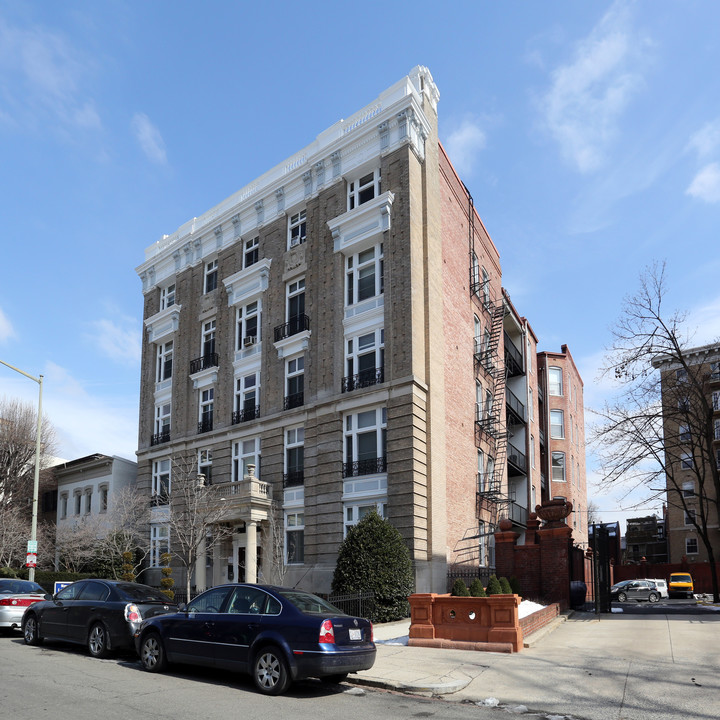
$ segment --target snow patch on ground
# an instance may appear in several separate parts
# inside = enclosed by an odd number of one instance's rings
[[[611,607],[611,612],[614,613],[622,613],[624,612],[623,608],[613,607]]]
[[[545,608],[546,606],[530,601],[525,601],[525,600],[520,603],[518,614],[520,619],[525,617]]]

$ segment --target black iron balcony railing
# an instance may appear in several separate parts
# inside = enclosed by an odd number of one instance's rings
[[[296,408],[302,406],[304,403],[304,390],[303,391],[286,396],[285,396],[284,400],[283,409],[288,410]]]
[[[387,463],[386,456],[348,462],[343,463],[342,477],[352,477],[380,473],[386,472]]]
[[[155,434],[151,436],[151,446],[158,445],[170,441],[170,430],[168,429]]]
[[[516,469],[524,473],[527,467],[526,458],[525,454],[510,443],[508,443],[507,456],[508,463]]]
[[[509,333],[504,333],[504,338],[505,360],[507,369],[510,376],[522,375],[523,371],[523,359],[522,354],[515,345],[508,334]]]
[[[155,507],[160,506],[164,506],[169,504],[169,493],[165,491],[166,492],[154,493],[151,497],[151,505]]]
[[[509,506],[509,518],[514,524],[527,527],[528,513],[528,509],[512,501]]]
[[[310,329],[310,319],[305,313],[292,318],[287,322],[274,328],[274,341],[277,342],[291,336]]]
[[[283,474],[283,487],[291,487],[300,486],[304,484],[304,469],[297,469],[295,470],[290,470]]]
[[[232,425],[249,421],[260,417],[260,405],[251,407],[232,412]]]
[[[506,387],[506,410],[515,415],[520,422],[525,423],[525,408],[523,403]]]
[[[219,355],[216,353],[210,353],[194,359],[190,362],[190,373],[191,375],[196,373],[219,365]]]
[[[384,382],[384,367],[366,369],[357,374],[342,378],[342,392],[350,392],[354,390],[371,386]]]
[[[198,423],[198,434],[208,432],[213,429],[213,418],[212,413],[208,415],[203,417]]]

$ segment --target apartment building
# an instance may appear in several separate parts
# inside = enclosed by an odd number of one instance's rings
[[[137,483],[153,500],[153,558],[173,544],[168,524],[176,457],[194,457],[196,470],[226,511],[222,521],[233,528],[233,536],[197,562],[193,583],[198,587],[234,580],[270,577],[268,542],[283,545],[283,582],[321,592],[329,590],[338,547],[348,530],[373,508],[393,523],[405,538],[414,563],[417,591],[445,591],[449,568],[460,565],[491,568],[493,533],[499,515],[512,515],[520,531],[541,484],[528,478],[527,454],[531,438],[539,444],[538,431],[529,432],[526,407],[533,407],[530,376],[537,341],[502,292],[499,253],[437,137],[438,90],[427,68],[417,67],[362,110],[326,129],[316,140],[215,207],[149,247],[137,271],[143,282],[144,326]],[[514,435],[508,439],[508,413],[512,414]]]
[[[541,402],[541,454],[543,467],[547,469],[549,498],[563,497],[573,504],[573,511],[567,522],[572,528],[575,543],[587,548],[588,537],[584,413],[583,394],[583,382],[567,345],[563,344],[560,352],[540,352],[537,356],[538,369],[542,379],[540,384]]]
[[[657,357],[652,365],[660,371],[663,415],[663,439],[667,500],[667,510],[665,520],[669,562],[707,562],[708,553],[700,533],[704,526],[716,560],[720,557],[720,530],[717,503],[718,474],[720,470],[720,344],[712,344],[684,350],[681,355]]]

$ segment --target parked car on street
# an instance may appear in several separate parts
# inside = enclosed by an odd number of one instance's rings
[[[61,589],[53,598],[36,603],[27,608],[22,620],[22,629],[25,642],[30,645],[36,645],[47,639],[63,640],[87,646],[89,652],[93,657],[104,658],[112,651],[134,647],[133,637],[143,620],[156,615],[175,611],[178,607],[157,589],[141,584],[111,580],[90,579],[78,581]]]
[[[669,596],[667,581],[663,579],[648,579],[648,581],[655,584],[655,586],[659,593],[661,598],[668,598]]]
[[[677,573],[671,573],[668,585],[669,593],[671,597],[677,595],[685,597],[692,598],[694,594],[694,586],[692,576],[688,573],[679,572]]]
[[[28,606],[44,599],[47,595],[44,589],[38,584],[34,582],[20,579],[4,578],[0,580],[0,628],[20,629],[23,615]]]
[[[303,591],[279,587],[248,584],[228,584],[215,587],[198,596],[176,613],[154,617],[143,622],[136,636],[136,647],[144,668],[151,672],[162,672],[170,662],[203,665],[250,673],[258,691],[270,695],[278,695],[284,692],[292,681],[314,676],[334,683],[344,680],[348,673],[372,668],[376,653],[371,622],[365,619],[348,615],[319,597]]]
[[[625,602],[629,600],[646,600],[652,603],[658,602],[660,598],[660,594],[653,582],[648,580],[628,580],[617,583],[611,587],[611,600],[616,600],[619,602]]]

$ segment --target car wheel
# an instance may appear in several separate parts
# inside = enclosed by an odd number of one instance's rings
[[[346,680],[348,676],[348,673],[339,673],[341,674],[336,674],[322,677],[321,680],[323,682],[330,683],[339,684]]]
[[[29,645],[38,645],[42,642],[42,638],[39,635],[39,627],[35,614],[30,614],[25,620],[23,627],[23,635],[25,643]]]
[[[257,655],[253,667],[253,679],[257,688],[261,693],[269,695],[280,695],[289,687],[290,679],[286,661],[279,650],[271,645],[261,649]]]
[[[89,652],[94,658],[104,658],[108,656],[109,652],[109,639],[107,631],[103,623],[97,622],[91,627],[87,644]]]
[[[657,593],[651,592],[648,596],[648,600],[650,603],[654,603],[658,602],[660,598],[659,597]]]
[[[618,602],[625,602],[627,599],[627,595],[623,592],[619,592],[617,598]]]
[[[140,657],[143,668],[149,672],[161,672],[165,670],[167,666],[167,660],[162,641],[159,635],[154,632],[150,632],[143,639],[140,648]]]

